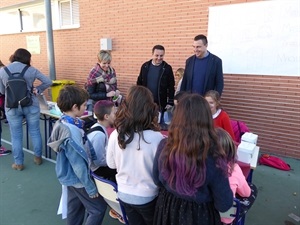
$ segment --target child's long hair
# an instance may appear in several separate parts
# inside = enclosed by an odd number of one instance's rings
[[[188,94],[183,97],[175,109],[173,119],[170,125],[167,142],[160,156],[160,163],[159,168],[163,177],[167,182],[171,189],[180,194],[192,196],[196,193],[198,188],[204,184],[206,179],[206,160],[209,154],[216,160],[216,166],[223,170],[225,176],[228,173],[226,157],[225,153],[219,144],[217,135],[214,127],[210,108],[206,100],[198,94]]]
[[[118,132],[118,143],[121,149],[125,149],[127,144],[129,144],[133,140],[135,132],[139,134],[139,138],[141,138],[145,141],[143,134],[143,130],[154,130],[159,131],[158,118],[158,110],[157,106],[154,102],[152,94],[149,89],[142,86],[132,86],[128,91],[125,100],[121,104],[116,114],[115,125]]]
[[[229,167],[229,176],[231,175],[234,169],[234,166],[237,160],[236,151],[236,146],[234,143],[234,142],[228,132],[221,128],[216,128],[219,139],[221,146],[224,150],[227,156],[227,160]]]

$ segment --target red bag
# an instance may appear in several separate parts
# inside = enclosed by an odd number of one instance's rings
[[[286,163],[286,162],[279,158],[274,156],[271,156],[267,154],[262,154],[262,155],[259,160],[259,164],[268,166],[276,168],[282,170],[287,171],[291,170],[291,169],[290,165]]]

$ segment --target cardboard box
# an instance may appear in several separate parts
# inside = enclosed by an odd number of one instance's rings
[[[256,145],[257,143],[258,135],[248,132],[247,132],[243,134],[241,138],[241,141],[252,143]]]
[[[250,163],[253,155],[254,150],[256,146],[255,144],[247,142],[242,141],[239,145],[237,151],[237,155],[238,161],[246,163]]]

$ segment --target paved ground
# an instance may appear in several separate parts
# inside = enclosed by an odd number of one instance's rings
[[[12,155],[0,157],[0,225],[62,225],[66,223],[56,214],[61,192],[61,187],[57,180],[54,169],[55,165],[52,161],[45,160],[41,166],[38,166],[33,163],[33,158],[32,154],[25,152],[25,163],[26,169],[22,172],[11,170]],[[300,216],[300,160],[288,158],[282,158],[290,164],[293,170],[287,172],[264,166],[258,166],[253,175],[253,182],[258,188],[258,196],[256,201],[246,217],[246,225],[300,225],[300,221],[296,222]],[[8,129],[8,125],[3,125],[2,143],[5,147],[10,148],[10,139]],[[103,225],[116,225],[120,223],[106,215]]]

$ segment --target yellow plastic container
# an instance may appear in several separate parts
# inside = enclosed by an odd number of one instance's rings
[[[51,88],[52,100],[54,102],[56,102],[60,91],[65,85],[74,85],[75,83],[75,81],[69,80],[54,80],[53,79]]]

